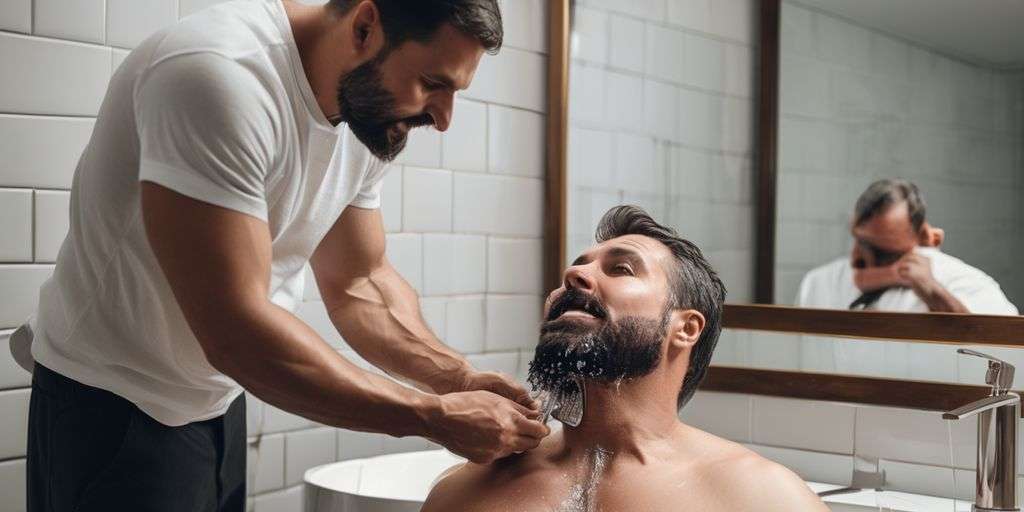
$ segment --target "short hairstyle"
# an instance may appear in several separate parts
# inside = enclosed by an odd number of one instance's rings
[[[854,226],[859,226],[873,217],[885,211],[893,205],[902,202],[906,202],[911,223],[915,232],[919,231],[925,222],[926,204],[923,195],[915,184],[907,180],[899,179],[883,179],[874,182],[862,193],[855,204],[854,213]]]
[[[428,42],[434,37],[437,31],[444,23],[448,23],[466,35],[476,38],[488,53],[494,54],[500,49],[503,39],[503,28],[500,10],[496,0],[372,0],[378,8],[388,48],[394,48],[407,41]],[[330,0],[330,5],[344,15],[362,0]]]
[[[604,214],[599,223],[595,235],[597,243],[632,234],[647,236],[664,244],[673,254],[676,264],[667,272],[670,280],[669,293],[666,304],[669,309],[695,309],[705,317],[705,326],[690,355],[689,365],[677,401],[677,407],[682,408],[692,397],[705,374],[721,331],[721,318],[726,291],[725,287],[718,275],[695,244],[683,238],[672,228],[659,224],[642,209],[636,206],[623,205],[614,207]]]

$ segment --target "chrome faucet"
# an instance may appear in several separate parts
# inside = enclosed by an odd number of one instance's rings
[[[979,357],[989,360],[985,383],[992,387],[991,395],[943,414],[943,419],[956,420],[978,415],[976,486],[976,496],[972,511],[978,512],[999,511],[1019,511],[1016,493],[1016,439],[1021,397],[1010,390],[1014,377],[1014,366],[989,355],[967,349],[958,349],[957,353]]]

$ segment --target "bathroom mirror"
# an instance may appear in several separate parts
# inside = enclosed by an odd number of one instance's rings
[[[964,297],[988,277],[972,277],[969,273],[981,271],[997,283],[1011,303],[1024,306],[1024,276],[1018,270],[1019,253],[1024,247],[1024,200],[1024,50],[1024,35],[1018,28],[1024,16],[1024,2],[992,0],[966,2],[805,0],[782,0],[780,13],[774,265],[774,304],[846,308],[872,286],[869,275],[889,266],[911,249],[927,258],[935,278]],[[895,291],[863,299],[868,309],[928,312],[927,305]],[[1005,314],[1009,308],[988,303],[989,297],[962,300],[974,313]],[[906,212],[890,213],[886,198],[905,197]],[[907,280],[883,276],[877,287],[907,287]]]
[[[854,243],[849,224],[857,197],[874,179],[902,177],[915,182],[926,197],[928,222],[946,231],[942,248],[996,278],[1012,302],[1023,298],[1021,282],[1008,264],[1024,244],[1018,224],[1024,217],[1024,203],[1016,199],[1024,188],[1023,72],[989,68],[979,71],[988,95],[953,96],[953,91],[973,91],[967,58],[944,46],[928,49],[916,35],[854,21],[852,14],[825,10],[858,4],[884,21],[886,8],[933,13],[939,7],[908,0],[877,2],[746,0],[681,0],[617,3],[595,0],[563,0],[550,3],[551,49],[548,71],[548,164],[545,224],[545,282],[548,289],[558,286],[563,268],[591,242],[598,217],[615,203],[637,203],[696,242],[722,274],[729,291],[722,342],[705,389],[935,409],[985,393],[955,359],[955,345],[984,345],[1013,361],[1024,360],[1013,347],[1024,347],[1024,317],[963,314],[834,310],[793,307],[802,276],[817,265],[848,258]],[[898,68],[905,79],[898,98],[871,96],[894,82],[884,71]],[[829,114],[822,120],[800,109],[812,84],[825,88],[811,106]],[[1012,33],[976,34],[1001,49],[1024,39]],[[858,60],[865,69],[815,61],[818,55]],[[800,72],[807,59],[820,66],[810,76],[786,75]],[[808,121],[832,126],[831,130],[801,130]],[[787,56],[801,45],[814,55]],[[925,73],[922,84],[911,82],[911,72]],[[892,393],[893,383],[903,383],[907,393]],[[928,23],[940,27],[939,14],[929,14]],[[811,22],[786,19],[793,11]],[[999,7],[988,1],[973,5]]]

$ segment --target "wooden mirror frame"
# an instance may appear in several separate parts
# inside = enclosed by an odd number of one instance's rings
[[[895,341],[957,345],[987,345],[1024,348],[1024,317],[927,313],[899,313],[808,309],[772,305],[774,289],[780,27],[782,0],[760,0],[759,72],[757,138],[755,300],[765,305],[726,304],[723,319],[724,328],[855,338],[867,343]],[[941,411],[951,409],[988,395],[988,386],[793,371],[769,370],[712,365],[700,389],[706,390]],[[569,84],[571,0],[549,0],[549,39],[547,105],[547,165],[545,197],[543,275],[545,291],[559,287],[566,259],[567,211],[568,98]]]

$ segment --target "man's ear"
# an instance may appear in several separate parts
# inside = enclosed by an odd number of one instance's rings
[[[704,316],[699,311],[691,309],[677,309],[671,313],[669,329],[670,329],[670,343],[671,347],[679,349],[686,348],[691,348],[697,343],[704,328],[706,321]]]
[[[920,245],[927,247],[938,247],[944,242],[944,230],[939,228],[934,227],[926,222],[921,226],[920,241]]]
[[[369,0],[363,0],[351,10],[352,24],[351,43],[357,54],[365,56],[367,60],[378,54],[385,43],[385,39],[381,22],[380,13],[375,3]]]

